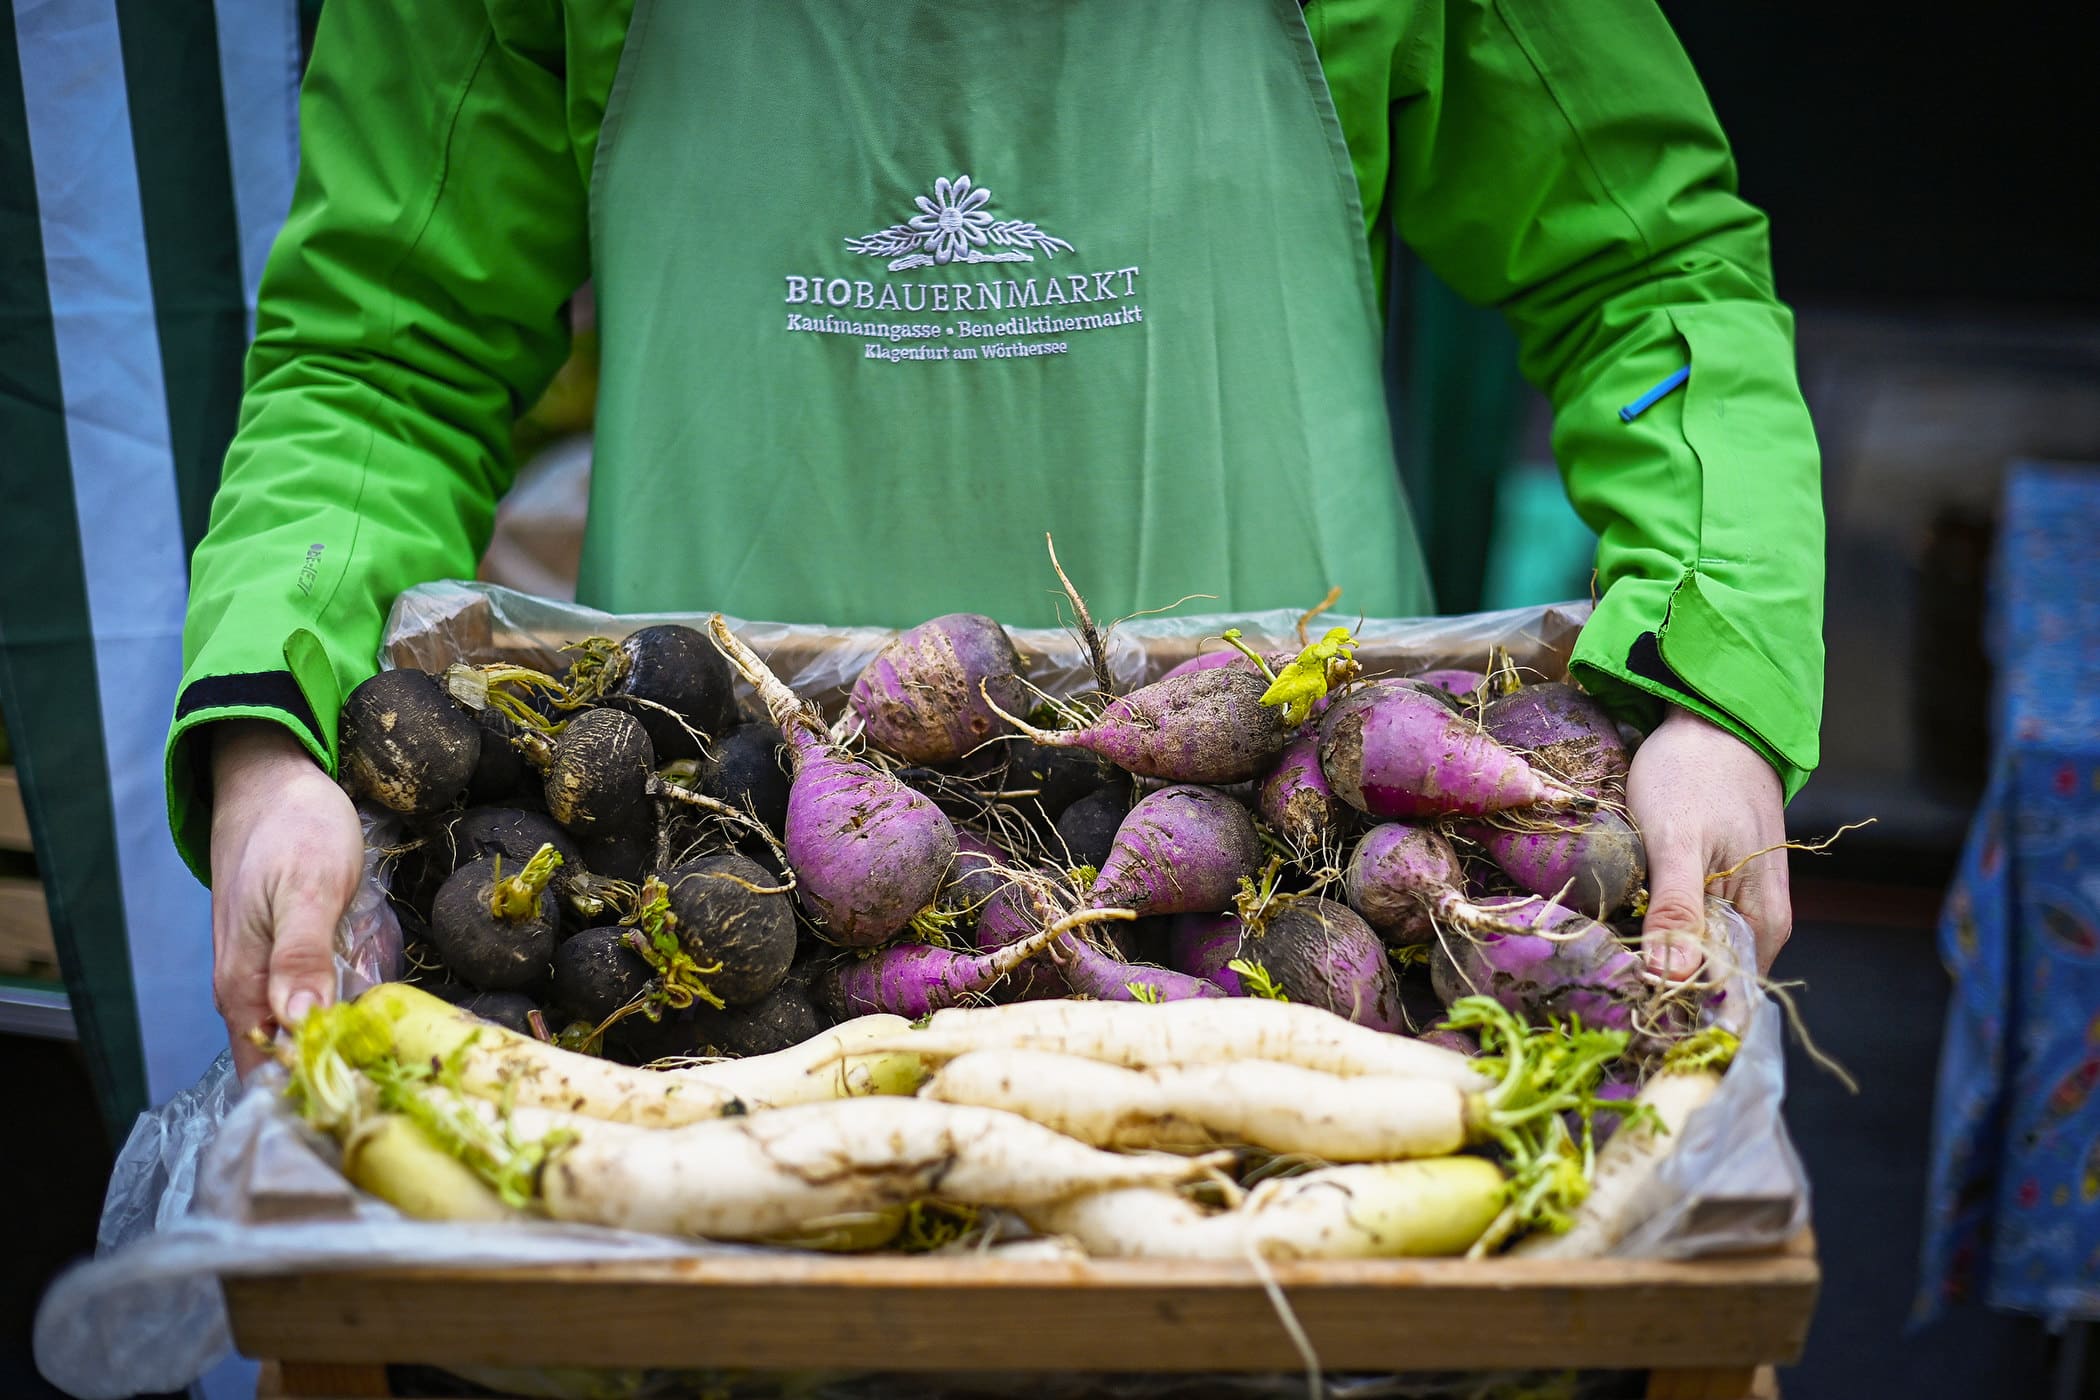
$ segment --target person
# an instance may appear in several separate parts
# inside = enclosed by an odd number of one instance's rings
[[[598,304],[604,375],[580,598],[610,611],[709,610],[792,621],[905,625],[954,609],[1051,622],[1044,531],[1105,616],[1210,593],[1221,611],[1301,605],[1339,583],[1370,616],[1430,609],[1392,454],[1379,359],[1385,237],[1391,229],[1467,299],[1501,308],[1555,414],[1555,450],[1573,503],[1599,534],[1597,605],[1572,662],[1582,684],[1646,726],[1626,796],[1650,849],[1649,961],[1683,975],[1712,871],[1754,926],[1767,965],[1791,930],[1784,854],[1782,805],[1816,765],[1821,676],[1821,521],[1817,448],[1792,368],[1791,317],[1773,293],[1765,218],[1738,196],[1731,154],[1689,63],[1651,0],[1146,0],[776,0],[766,6],[610,0],[368,2],[324,11],[304,88],[299,188],[264,278],[240,427],[193,571],[184,681],[167,757],[177,844],[213,888],[216,997],[231,1034],[293,1022],[330,995],[329,935],[358,877],[359,824],[329,772],[340,697],[372,670],[385,609],[409,584],[471,573],[512,470],[506,428],[562,358],[561,306],[589,278]]]

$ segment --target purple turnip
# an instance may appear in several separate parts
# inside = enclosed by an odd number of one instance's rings
[[[788,743],[794,770],[782,836],[787,858],[797,877],[797,897],[833,941],[850,946],[875,946],[896,933],[932,901],[957,851],[954,825],[928,798],[868,764],[843,753],[830,743],[823,724],[716,615],[709,628],[727,658],[754,688]]]
[[[1054,921],[1054,912],[1041,891],[1026,881],[1016,880],[1004,884],[979,910],[973,937],[979,952],[991,953],[1023,940]],[[1069,992],[1063,978],[1046,960],[1030,960],[1022,963],[989,991],[999,1001],[1044,1000],[1061,998]]]
[[[1270,912],[1249,924],[1239,957],[1262,968],[1287,1000],[1320,1007],[1373,1030],[1398,1031],[1403,1027],[1397,978],[1377,935],[1361,917],[1345,905],[1318,897],[1285,898]]]
[[[1318,733],[1309,731],[1294,739],[1260,786],[1255,807],[1265,822],[1292,847],[1302,852],[1316,851],[1341,835],[1349,811],[1329,786],[1320,767]]]
[[[1032,728],[1009,714],[1005,717],[1035,742],[1050,746],[1077,746],[1098,753],[1133,774],[1178,783],[1230,784],[1258,777],[1275,759],[1292,737],[1275,708],[1261,703],[1270,683],[1252,667],[1217,666],[1164,679],[1108,703],[1096,720],[1079,729],[1053,733]]]
[[[900,943],[840,962],[817,980],[816,996],[838,1018],[885,1012],[915,1019],[988,993],[997,982],[1083,924],[1123,916],[1123,910],[1088,910],[1060,919],[990,953],[971,954],[917,943]]]
[[[1352,694],[1330,708],[1320,727],[1321,767],[1335,794],[1354,808],[1378,817],[1475,816],[1521,806],[1587,807],[1591,799],[1533,771],[1520,756],[1493,740],[1476,724],[1456,714],[1427,689],[1405,683],[1386,683]]]
[[[1534,899],[1483,900],[1483,908],[1532,931],[1515,934],[1444,934],[1432,951],[1431,970],[1436,991],[1447,1004],[1470,994],[1488,995],[1513,1012],[1538,1022],[1552,1016],[1579,1016],[1584,1026],[1610,1030],[1632,1030],[1635,1010],[1646,996],[1641,957],[1608,927],[1548,901]]]
[[[1094,906],[1126,908],[1143,915],[1218,911],[1232,907],[1242,879],[1253,877],[1260,869],[1263,851],[1250,814],[1239,803],[1206,787],[1179,784],[1145,796],[1129,811],[1090,892]]]
[[[1527,755],[1533,765],[1590,796],[1600,796],[1622,784],[1629,770],[1630,756],[1613,720],[1596,700],[1567,681],[1528,684],[1487,704],[1480,713],[1480,724],[1498,743]]]
[[[1585,813],[1546,812],[1521,814],[1506,825],[1481,823],[1467,832],[1481,843],[1498,866],[1519,888],[1544,897],[1553,898],[1604,921],[1628,907],[1646,879],[1645,848],[1640,836],[1623,816],[1608,807]]]
[[[1435,669],[1419,673],[1410,678],[1418,684],[1434,687],[1464,702],[1475,702],[1488,678],[1482,672],[1460,669]]]
[[[1440,922],[1459,927],[1491,929],[1504,926],[1463,894],[1464,869],[1449,841],[1434,829],[1392,821],[1372,827],[1357,844],[1346,870],[1344,884],[1345,901],[1391,944],[1399,946],[1429,942]]]
[[[1084,934],[1075,935],[1053,948],[1049,954],[1073,994],[1103,1001],[1175,1001],[1224,996],[1228,993],[1210,980],[1161,967],[1130,962],[1101,949]]]
[[[949,614],[908,629],[887,644],[859,674],[848,701],[872,742],[912,764],[950,764],[1008,729],[994,707],[1018,712],[1028,704],[1022,661],[1006,631],[990,617],[972,614]]]
[[[1242,996],[1247,994],[1239,973],[1228,965],[1240,956],[1246,928],[1236,913],[1180,914],[1173,919],[1170,930],[1168,964],[1174,970],[1212,982],[1229,995]]]

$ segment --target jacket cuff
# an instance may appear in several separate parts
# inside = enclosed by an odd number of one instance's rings
[[[283,646],[285,669],[224,674],[192,674],[180,692],[165,754],[165,774],[170,826],[178,852],[197,879],[209,887],[211,806],[210,749],[205,727],[224,720],[253,719],[282,724],[332,777],[336,770],[335,738],[342,694],[319,639],[301,628]]]
[[[1819,761],[1818,718],[1799,688],[1770,657],[1751,645],[1729,620],[1713,594],[1725,600],[1730,590],[1688,569],[1676,581],[1624,578],[1607,591],[1578,641],[1569,668],[1575,679],[1615,712],[1651,728],[1660,719],[1662,702],[1689,710],[1728,730],[1759,753],[1777,771],[1788,801],[1804,786]]]

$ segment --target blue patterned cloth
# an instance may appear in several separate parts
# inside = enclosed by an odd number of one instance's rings
[[[1967,1299],[2052,1317],[2100,1318],[2100,468],[2021,465],[2008,478],[1992,610],[1992,642],[1998,670],[1992,776],[1943,913],[1939,940],[1954,985],[1940,1067],[1917,1318],[1927,1320],[1948,1302]]]

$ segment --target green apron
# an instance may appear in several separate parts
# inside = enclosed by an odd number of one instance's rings
[[[1202,611],[1311,606],[1340,584],[1344,611],[1396,617],[1428,611],[1429,596],[1393,457],[1380,365],[1381,332],[1354,176],[1312,42],[1293,0],[638,0],[605,119],[590,203],[604,380],[580,596],[614,612],[709,608],[767,620],[904,626],[950,610],[984,611],[1018,626],[1054,623],[1058,600],[1044,533],[1098,616],[1113,617],[1203,594]]]

